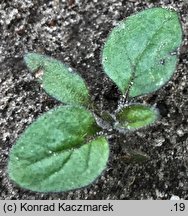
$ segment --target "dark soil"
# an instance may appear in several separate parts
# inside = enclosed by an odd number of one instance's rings
[[[0,113],[0,199],[169,199],[177,196],[182,199],[188,199],[188,78],[188,44],[187,40],[188,30],[188,0],[180,1],[172,0],[156,1],[94,0],[13,0],[8,1],[0,0],[0,7]],[[85,80],[89,87],[93,99],[99,106],[105,110],[111,111],[115,109],[120,96],[118,89],[107,77],[102,70],[100,59],[100,50],[110,30],[121,20],[137,11],[156,6],[171,8],[179,12],[184,32],[184,39],[180,53],[180,58],[176,72],[169,83],[153,94],[135,99],[133,102],[144,102],[159,108],[161,117],[155,125],[126,134],[112,133],[109,139],[111,151],[108,167],[94,183],[85,188],[64,193],[36,193],[22,189],[8,179],[6,171],[9,152],[18,137],[28,125],[32,123],[39,115],[58,105],[56,101],[48,96],[28,71],[23,61],[23,56],[28,50],[49,55],[61,60],[68,64],[77,71]],[[129,149],[141,152],[148,156],[146,161],[138,161],[130,160],[127,151]]]

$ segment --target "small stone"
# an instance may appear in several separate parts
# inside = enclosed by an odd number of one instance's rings
[[[163,145],[162,144],[165,142],[165,138],[161,137],[155,140],[155,146],[159,147]]]
[[[178,128],[177,133],[180,137],[184,135],[184,133],[180,128],[179,130]]]
[[[170,199],[171,200],[180,200],[180,197],[175,195],[172,195]]]

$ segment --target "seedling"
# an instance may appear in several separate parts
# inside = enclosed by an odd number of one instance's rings
[[[176,52],[182,41],[182,32],[180,23],[176,12],[161,8],[154,8],[140,12],[129,17],[124,20],[116,27],[112,31],[109,35],[102,51],[102,64],[105,72],[114,82],[118,87],[125,101],[114,113],[110,114],[106,112],[97,112],[90,97],[89,92],[83,79],[76,73],[71,70],[61,62],[49,57],[35,53],[29,53],[25,55],[25,62],[30,70],[41,84],[45,91],[50,95],[63,103],[68,104],[51,110],[41,116],[25,130],[11,150],[8,165],[8,171],[10,178],[22,187],[33,191],[46,192],[54,192],[65,191],[82,187],[88,185],[98,177],[105,168],[109,157],[109,145],[107,139],[104,135],[99,135],[103,129],[96,119],[103,119],[106,123],[110,122],[111,128],[117,131],[124,132],[145,127],[155,122],[158,118],[158,111],[153,107],[147,106],[143,104],[128,104],[129,98],[151,93],[162,87],[171,77],[175,70],[178,59]]]

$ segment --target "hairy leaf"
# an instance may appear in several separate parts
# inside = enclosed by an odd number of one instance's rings
[[[153,8],[138,13],[129,17],[124,20],[116,27],[111,32],[104,46],[102,56],[102,64],[106,73],[117,85],[123,94],[127,91],[131,83],[133,83],[131,88],[129,90],[129,96],[133,97],[153,92],[157,90],[169,80],[176,68],[177,58],[176,50],[180,46],[182,39],[182,32],[180,23],[176,12],[161,8]]]
[[[50,192],[64,191],[88,185],[90,183],[102,172],[106,165],[109,153],[108,143],[104,137],[99,137],[92,141],[88,141],[90,137],[94,135],[99,130],[91,113],[83,108],[77,107],[66,106],[64,107],[59,107],[44,114],[28,127],[18,140],[11,150],[8,167],[9,177],[22,187],[30,190],[42,192]]]
[[[42,86],[48,94],[52,96],[58,100],[67,104],[76,105],[88,105],[89,101],[89,95],[88,90],[82,78],[77,74],[72,71],[60,61],[44,55],[33,53],[29,53],[25,55],[25,61],[29,69],[34,73],[35,73],[35,76],[42,85]]]
[[[128,129],[137,129],[146,126],[155,122],[156,119],[157,121],[158,116],[158,112],[156,109],[140,104],[133,104],[123,108],[117,115],[116,117],[120,124],[119,126]]]

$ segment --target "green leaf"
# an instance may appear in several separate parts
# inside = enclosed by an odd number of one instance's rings
[[[88,105],[89,101],[89,95],[88,90],[82,78],[77,74],[72,71],[60,61],[44,55],[33,53],[27,53],[24,58],[27,65],[31,72],[35,73],[35,76],[42,85],[42,86],[48,94],[52,96],[58,100],[64,103],[74,105]]]
[[[149,158],[149,156],[142,152],[138,150],[129,150],[129,152],[127,154],[122,156],[121,158],[124,162],[129,163],[142,163],[146,162]]]
[[[159,115],[157,110],[151,107],[146,106],[141,104],[133,104],[123,108],[117,115],[116,117],[120,124],[119,126],[128,129],[137,129],[148,125],[153,123],[157,120]]]
[[[127,91],[132,82],[132,86],[129,92],[129,96],[133,97],[153,92],[157,90],[169,80],[176,68],[177,59],[176,52],[177,48],[180,46],[182,39],[182,31],[179,19],[177,13],[163,8],[153,8],[138,13],[129,17],[124,20],[116,27],[111,32],[104,46],[102,56],[102,64],[106,73],[117,85],[123,94]]]
[[[10,153],[8,168],[9,177],[19,185],[24,188],[34,191],[45,192],[54,192],[70,190],[88,185],[102,172],[106,165],[109,154],[109,147],[105,137],[98,137],[94,140],[88,141],[99,129],[95,122],[94,118],[90,112],[81,107],[76,107],[66,106],[57,108],[46,113],[39,117],[35,122],[30,125],[17,141]]]

